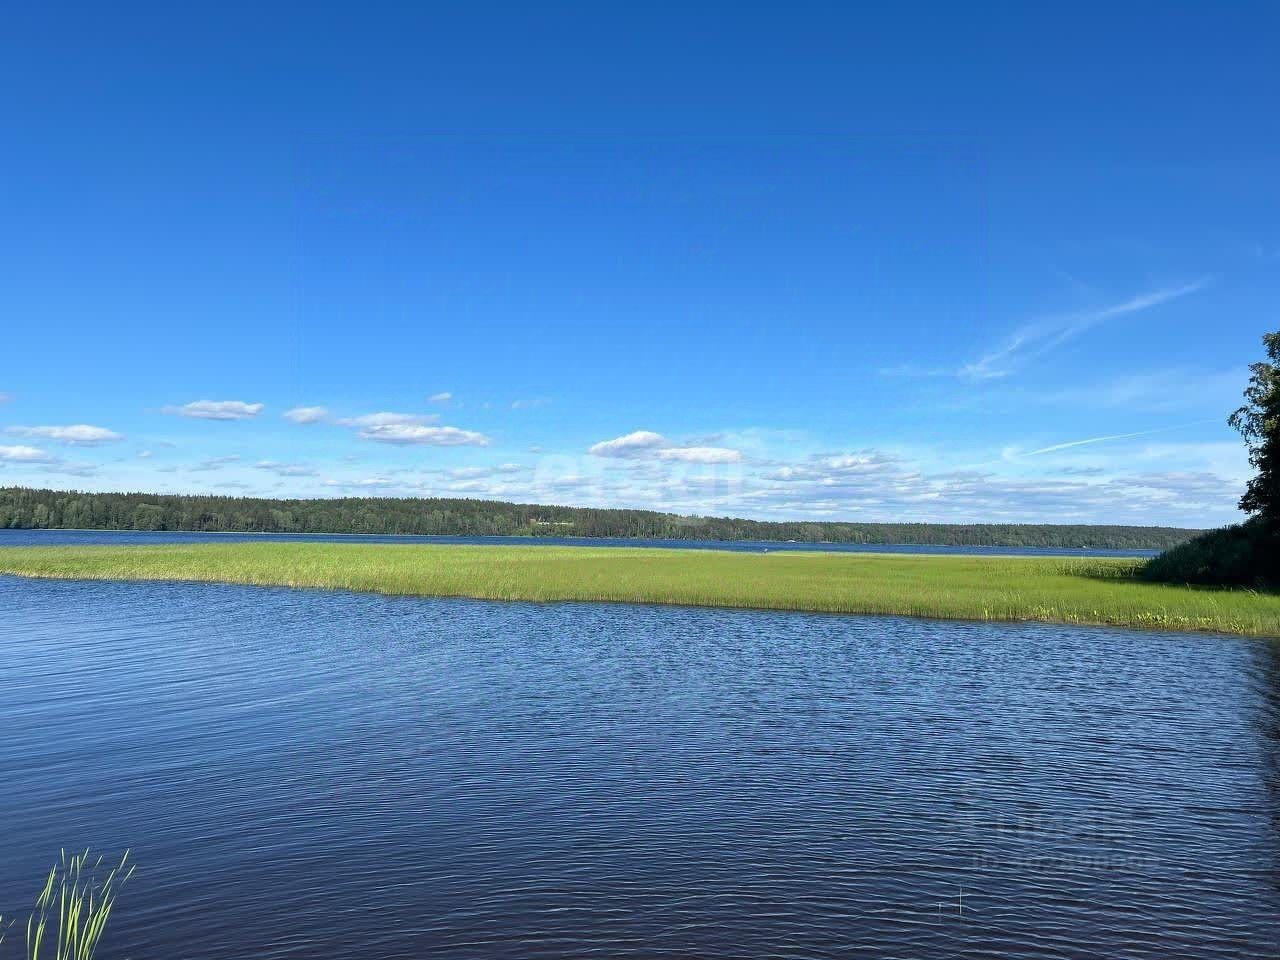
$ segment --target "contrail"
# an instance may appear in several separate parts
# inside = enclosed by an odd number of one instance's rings
[[[975,380],[983,380],[1006,376],[1011,370],[1005,365],[1014,363],[1018,360],[1043,355],[1064,342],[1105,321],[1113,318],[1143,311],[1199,291],[1211,283],[1211,278],[1207,276],[1185,285],[1157,290],[1135,296],[1125,301],[1093,310],[1049,319],[1026,325],[1014,332],[1003,346],[964,366],[957,372],[960,376]]]
[[[1193,426],[1217,422],[1213,419],[1205,419],[1167,427],[1130,433],[1089,438],[1052,445],[1023,454],[1023,456],[1033,456],[1089,444],[1134,438],[1178,430]]]

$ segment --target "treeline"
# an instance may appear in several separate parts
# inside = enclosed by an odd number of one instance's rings
[[[504,536],[562,536],[669,539],[828,542],[875,544],[908,543],[967,546],[977,545],[1164,549],[1188,539],[1199,531],[1161,527],[1081,525],[770,522],[731,518],[690,517],[651,511],[547,506],[466,499],[410,498],[362,498],[283,500],[215,496],[130,493],[94,493],[0,487],[0,528],[56,528],[159,531]]]

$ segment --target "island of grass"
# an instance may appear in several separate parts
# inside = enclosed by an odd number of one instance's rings
[[[222,544],[0,548],[0,574],[59,579],[193,581],[270,586],[340,589],[398,595],[465,597],[494,600],[627,602],[1010,621],[1040,621],[1280,636],[1280,595],[1241,590],[1199,588],[1143,582],[1135,577],[1141,560],[770,552],[621,548],[237,542]]]

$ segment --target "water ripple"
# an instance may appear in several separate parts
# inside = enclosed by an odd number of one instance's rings
[[[1232,958],[1280,956],[1280,646],[1264,641],[1076,628],[586,604],[509,604],[197,585],[39,582],[0,578],[4,655],[0,688],[0,816],[9,827],[0,868],[0,913],[22,910],[58,847],[133,848],[141,866],[113,923],[114,956],[156,957],[733,958]]]

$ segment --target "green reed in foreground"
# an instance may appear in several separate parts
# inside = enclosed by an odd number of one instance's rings
[[[88,849],[70,857],[63,851],[60,861],[53,866],[26,925],[27,960],[92,960],[102,940],[121,887],[132,875],[133,867],[127,863],[128,851],[121,859],[119,864],[110,868],[102,876],[103,858],[91,859]]]
[[[609,601],[918,616],[983,620],[1026,620],[1229,632],[1280,637],[1280,595],[1155,584],[1136,579],[1139,560],[827,553],[782,551],[764,553],[636,548],[239,542],[112,547],[0,547],[0,573],[61,579],[176,580],[340,589],[395,594],[542,601]]]

